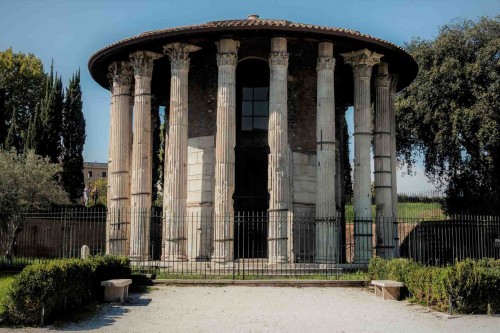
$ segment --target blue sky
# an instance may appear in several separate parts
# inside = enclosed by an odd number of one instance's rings
[[[492,16],[500,14],[500,0],[374,0],[352,1],[288,0],[222,0],[218,1],[188,0],[146,0],[142,1],[120,0],[68,0],[64,1],[48,0],[0,0],[0,51],[12,46],[15,52],[33,53],[43,61],[46,70],[50,69],[50,61],[54,59],[55,68],[63,78],[65,86],[74,71],[81,68],[84,112],[87,124],[87,138],[84,153],[85,161],[107,161],[109,126],[109,92],[96,84],[91,78],[87,69],[87,62],[91,54],[101,48],[116,41],[147,31],[169,27],[202,23],[215,20],[246,18],[248,14],[257,13],[263,18],[284,19],[299,22],[352,29],[381,38],[400,45],[414,37],[430,39],[437,35],[439,27],[458,17],[475,19],[480,16]],[[418,168],[416,177],[405,177],[399,181],[399,189],[403,191],[426,190],[432,188]]]

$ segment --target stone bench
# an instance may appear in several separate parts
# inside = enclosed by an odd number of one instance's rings
[[[385,299],[400,300],[400,291],[403,286],[404,288],[404,283],[390,280],[372,280],[371,283],[375,288],[375,296],[382,296],[385,301]]]
[[[114,280],[101,281],[101,286],[105,287],[105,301],[110,302],[120,301],[122,303],[127,299],[128,295],[128,290],[129,286],[133,281],[130,279],[112,279]]]

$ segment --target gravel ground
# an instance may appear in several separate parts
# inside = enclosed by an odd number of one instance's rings
[[[22,329],[27,332],[70,331],[121,332],[420,332],[500,332],[500,316],[458,316],[454,317],[429,311],[423,307],[412,305],[407,302],[385,301],[364,289],[336,288],[294,288],[230,286],[226,287],[185,287],[163,286],[141,295],[133,294],[130,303],[123,306],[116,304],[102,306],[93,318],[59,327],[51,327],[40,329]],[[21,330],[3,330],[7,332],[18,332]]]

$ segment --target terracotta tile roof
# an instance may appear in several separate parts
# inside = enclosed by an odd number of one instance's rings
[[[305,32],[322,33],[337,33],[361,37],[386,44],[404,51],[398,46],[388,41],[365,34],[359,32],[354,30],[341,28],[331,27],[293,22],[285,20],[261,19],[242,19],[238,20],[230,20],[214,21],[201,24],[154,30],[142,33],[136,36],[124,39],[109,45],[95,52],[90,58],[93,59],[97,55],[110,49],[117,45],[122,44],[147,37],[152,37],[162,35],[174,34],[180,32],[189,32],[195,30],[201,32],[204,30],[210,31],[218,29],[230,30],[233,26],[237,30],[245,30],[245,26],[254,29],[259,27],[266,28],[287,28],[291,30],[301,30]]]

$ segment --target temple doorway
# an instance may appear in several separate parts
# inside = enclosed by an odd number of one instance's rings
[[[269,66],[266,61],[259,59],[248,59],[240,62],[237,67],[236,74],[237,88],[236,115],[235,180],[234,207],[235,215],[235,258],[267,258],[267,211],[269,207],[268,181],[268,156],[269,152],[268,139],[269,99]]]

